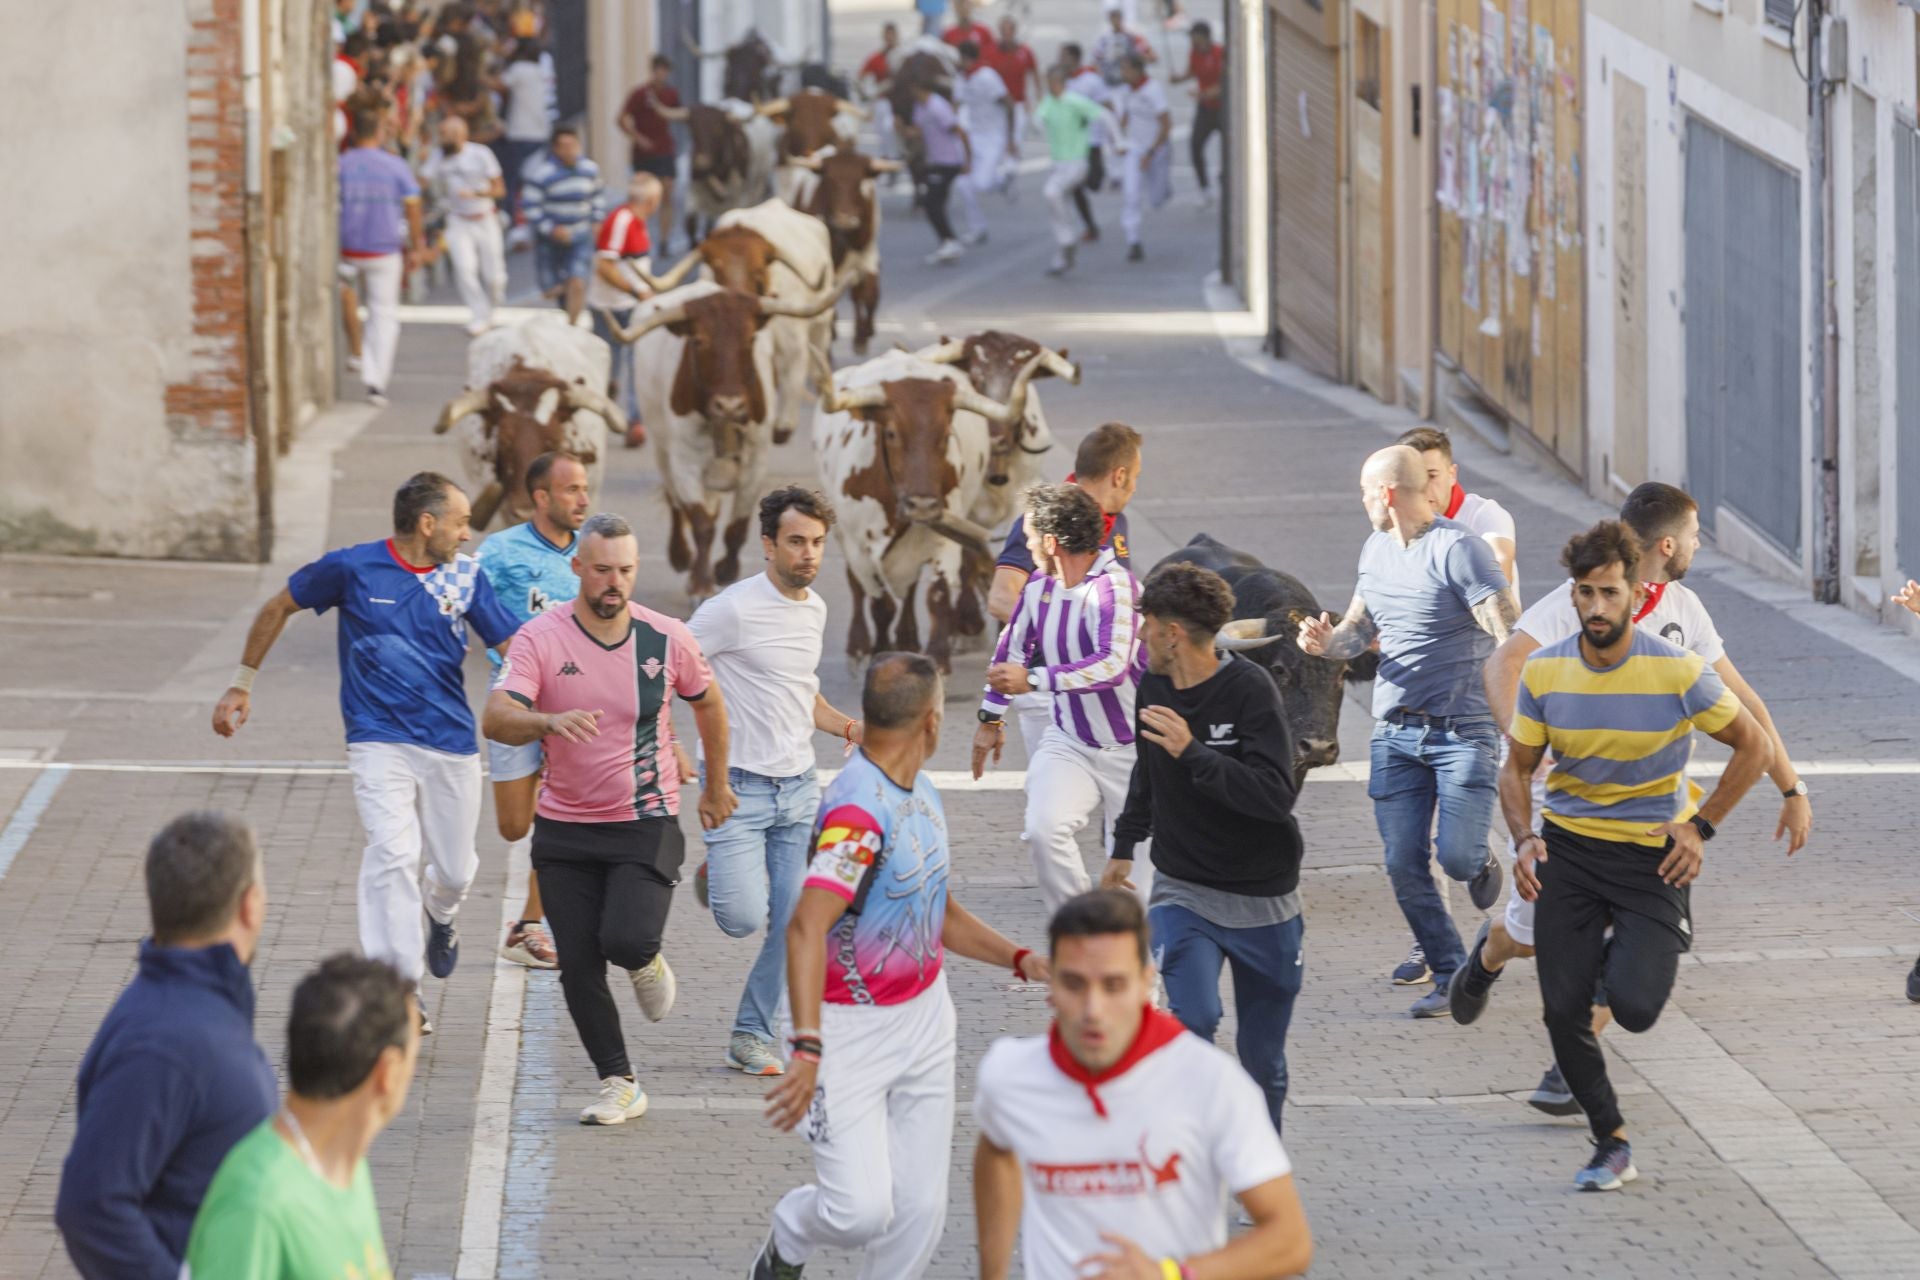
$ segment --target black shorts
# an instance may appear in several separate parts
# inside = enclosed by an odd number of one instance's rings
[[[665,180],[672,181],[677,175],[677,157],[673,155],[632,155],[632,167],[634,171],[648,173]]]
[[[536,869],[545,862],[633,863],[650,867],[669,883],[677,883],[684,860],[686,842],[675,817],[653,817],[619,822],[593,823],[568,822],[537,815],[532,829],[531,860]]]

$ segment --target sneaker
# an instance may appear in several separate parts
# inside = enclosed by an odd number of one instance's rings
[[[1527,1100],[1529,1105],[1547,1114],[1561,1117],[1580,1114],[1581,1107],[1570,1091],[1556,1062],[1545,1072],[1537,1088]]]
[[[1609,1136],[1596,1142],[1593,1156],[1574,1178],[1575,1186],[1584,1191],[1612,1191],[1637,1178],[1637,1171],[1632,1163],[1630,1144],[1623,1138]]]
[[[456,967],[459,953],[459,944],[457,930],[453,922],[441,923],[428,916],[429,930],[425,954],[427,966],[432,975],[441,979],[449,977]]]
[[[1136,242],[1129,246],[1126,258],[1127,262],[1139,262],[1144,260],[1144,253],[1141,244]]]
[[[1481,869],[1468,884],[1470,898],[1476,908],[1484,911],[1492,907],[1498,899],[1504,884],[1504,872],[1496,856],[1490,850],[1487,860]]]
[[[694,882],[694,889],[697,899],[703,908],[710,908],[710,894],[708,861],[704,859],[695,873]]]
[[[1471,1024],[1482,1014],[1489,1000],[1491,987],[1501,974],[1483,968],[1480,958],[1490,930],[1491,919],[1484,921],[1462,969],[1457,971],[1449,986],[1450,1006],[1454,1020],[1463,1025]]]
[[[1920,1004],[1920,959],[1917,959],[1907,978],[1906,989],[1907,999]]]
[[[1451,1013],[1449,991],[1451,975],[1435,975],[1433,988],[1410,1006],[1409,1013],[1411,1017],[1418,1019],[1449,1017]]]
[[[734,1032],[724,1060],[729,1067],[750,1076],[776,1076],[784,1074],[784,1066],[770,1046],[751,1033]]]
[[[964,255],[965,248],[958,240],[946,240],[941,243],[936,250],[924,260],[930,265],[943,265],[957,260]]]
[[[645,1114],[648,1106],[648,1097],[634,1079],[621,1076],[611,1076],[603,1079],[598,1100],[583,1109],[580,1115],[581,1124],[616,1125]]]
[[[544,925],[538,921],[521,921],[510,927],[500,952],[502,958],[529,968],[548,970],[557,969],[557,952]]]
[[[975,247],[988,243],[989,237],[987,230],[980,229],[961,236],[961,243],[967,247]]]
[[[1100,237],[1100,233],[1098,228],[1090,225],[1083,233],[1081,239],[1082,243],[1093,243],[1098,241]]]
[[[657,954],[651,963],[641,969],[629,971],[629,976],[641,1011],[650,1022],[658,1022],[668,1015],[674,1005],[677,989],[676,979],[663,954]]]
[[[1203,210],[1212,208],[1215,202],[1213,194],[1210,189],[1203,188],[1198,194],[1197,201],[1198,207]]]
[[[382,390],[368,386],[365,390],[365,399],[368,404],[377,408],[387,407],[389,400]]]
[[[429,1017],[422,1010],[420,1020],[420,1035],[424,1037],[434,1034],[434,1027]]]
[[[1430,980],[1431,972],[1425,960],[1423,948],[1416,942],[1411,948],[1405,960],[1392,971],[1392,980],[1395,985],[1420,985]]]
[[[629,423],[625,437],[625,447],[632,449],[644,446],[648,438],[647,428],[640,420],[634,420]]]
[[[790,1263],[780,1257],[770,1232],[748,1275],[748,1280],[801,1280],[804,1264]]]
[[[345,365],[346,371],[355,373],[359,372],[362,366],[361,356],[349,354],[345,360]]]

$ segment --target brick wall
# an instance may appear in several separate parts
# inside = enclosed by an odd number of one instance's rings
[[[169,426],[180,435],[204,434],[243,439],[247,433],[247,284],[245,246],[245,139],[242,91],[241,0],[190,0],[187,52],[187,87],[192,313],[191,371],[186,380],[167,384],[164,405]]]

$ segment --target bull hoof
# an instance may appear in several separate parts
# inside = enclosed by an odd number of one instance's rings
[[[864,356],[868,353],[869,345],[869,339],[857,337],[852,340],[852,350],[855,355]]]
[[[716,582],[720,585],[730,585],[737,580],[739,569],[739,563],[737,558],[725,558],[716,564],[714,574]]]
[[[685,572],[691,567],[691,552],[684,544],[669,543],[668,558],[670,567],[676,572]]]

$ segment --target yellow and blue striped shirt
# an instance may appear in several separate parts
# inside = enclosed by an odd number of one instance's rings
[[[1684,820],[1695,812],[1694,797],[1685,779],[1695,728],[1714,734],[1734,720],[1740,709],[1736,698],[1700,656],[1636,628],[1627,657],[1613,668],[1595,669],[1581,656],[1579,634],[1537,651],[1524,667],[1510,735],[1525,746],[1550,746],[1556,759],[1547,784],[1546,817],[1569,831],[1596,839],[1659,847],[1665,838],[1647,832],[1662,823]]]

